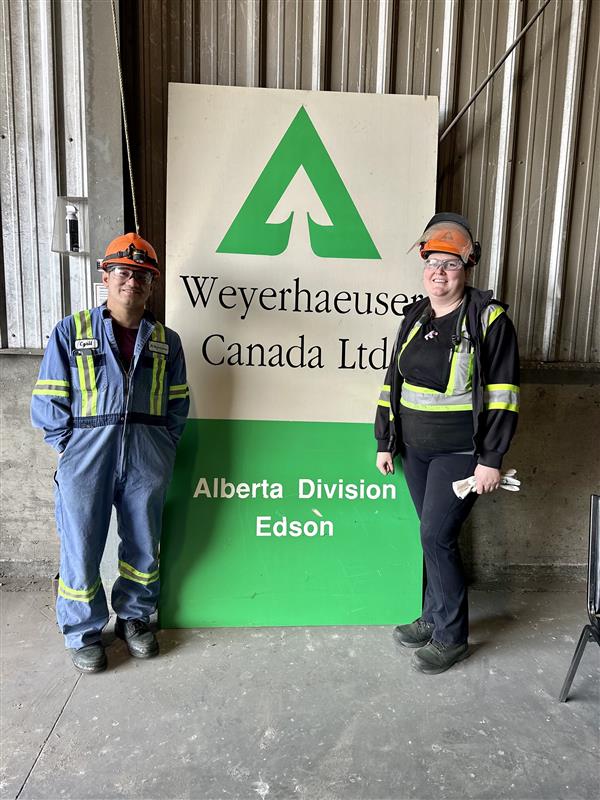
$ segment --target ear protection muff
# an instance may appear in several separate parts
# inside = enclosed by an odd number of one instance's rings
[[[472,252],[467,261],[472,267],[479,263],[481,256],[481,246],[479,242],[474,240],[469,221],[461,215],[451,212],[442,212],[434,215],[425,227],[426,232],[433,225],[444,222],[452,222],[459,225],[465,229],[469,235],[472,243]]]

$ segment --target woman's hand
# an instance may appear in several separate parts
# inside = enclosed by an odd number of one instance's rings
[[[376,466],[379,471],[384,475],[390,474],[394,472],[393,458],[390,452],[378,452],[376,460]]]
[[[499,488],[501,479],[501,475],[500,470],[482,465],[479,463],[475,469],[474,474],[476,481],[476,488],[477,494],[491,493]]]

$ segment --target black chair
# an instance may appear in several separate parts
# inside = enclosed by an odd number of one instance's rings
[[[593,640],[600,646],[600,513],[600,495],[591,494],[588,560],[587,605],[589,624],[585,625],[582,631],[565,680],[559,698],[560,703],[566,701],[573,680],[587,643]]]

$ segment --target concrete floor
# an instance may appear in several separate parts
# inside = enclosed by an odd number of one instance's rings
[[[566,705],[556,701],[586,614],[583,593],[521,593],[472,591],[472,656],[444,675],[427,677],[410,670],[410,654],[394,646],[390,629],[382,627],[188,630],[160,632],[162,656],[146,663],[129,659],[123,644],[107,632],[109,668],[105,674],[81,677],[72,668],[54,624],[51,593],[40,585],[7,584],[2,591],[2,798],[250,798],[324,800],[427,798],[598,798],[600,653],[594,642],[588,645]]]

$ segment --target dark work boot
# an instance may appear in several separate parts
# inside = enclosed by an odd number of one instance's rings
[[[155,657],[159,652],[159,647],[158,642],[154,634],[150,629],[148,624],[142,620],[124,620],[117,617],[115,628],[115,635],[124,640],[128,648],[129,652],[133,657],[145,659]]]
[[[393,637],[396,642],[404,647],[413,648],[419,648],[429,642],[434,630],[434,624],[426,622],[422,617],[409,624],[397,626],[393,632]]]
[[[83,646],[78,649],[71,649],[70,651],[74,667],[79,671],[83,673],[97,673],[105,670],[107,666],[107,660],[103,644],[99,642]]]
[[[446,645],[433,639],[429,643],[417,650],[414,655],[412,665],[415,669],[426,674],[440,674],[468,656],[468,643],[456,645]]]

